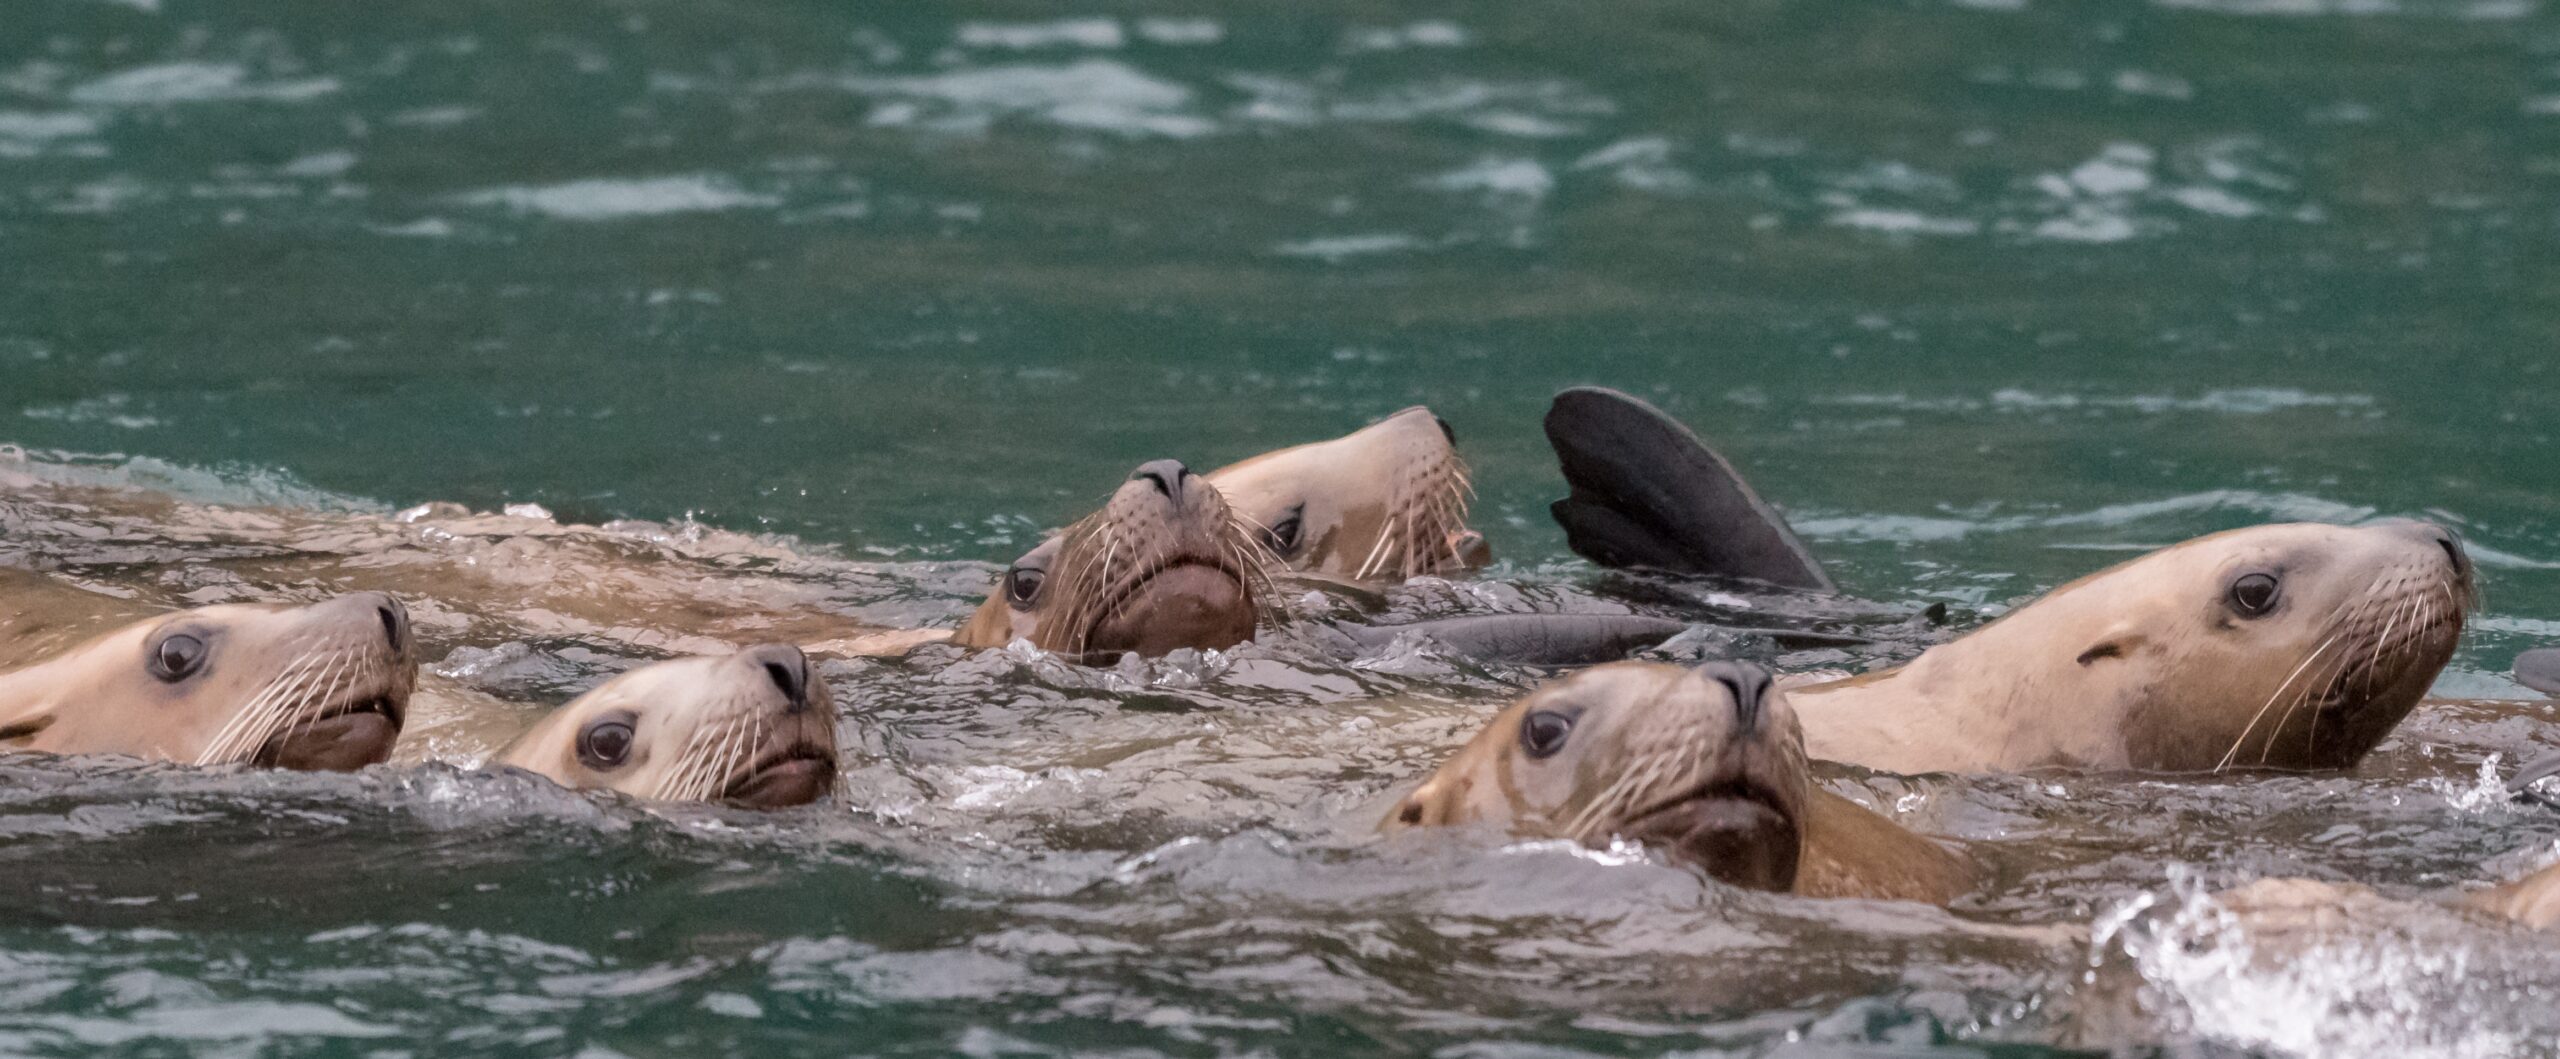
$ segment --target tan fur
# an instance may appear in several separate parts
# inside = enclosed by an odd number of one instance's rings
[[[1901,773],[2018,770],[2047,767],[2195,771],[2253,767],[2326,768],[2350,766],[2393,728],[2417,702],[2450,657],[2472,592],[2467,574],[2422,523],[2392,523],[2358,528],[2305,524],[2261,526],[2198,538],[2072,583],[1899,669],[1793,690],[1813,756]],[[2228,601],[2233,579],[2259,570],[2276,573],[2282,589],[2276,609],[2262,617],[2243,617]]]
[[[789,751],[824,753],[830,778],[839,749],[838,716],[825,682],[808,671],[805,706],[796,709],[764,669],[763,647],[730,654],[679,659],[645,666],[616,676],[552,712],[496,755],[493,764],[529,770],[574,789],[608,789],[651,801],[701,801],[722,798],[740,780]],[[591,768],[577,753],[579,736],[591,723],[610,717],[626,719],[635,733],[629,760],[616,768]]]
[[[1021,558],[950,641],[966,648],[994,648],[1022,639],[1043,650],[1068,654],[1124,650],[1156,655],[1177,647],[1224,649],[1252,638],[1258,618],[1257,599],[1267,558],[1217,490],[1193,475],[1178,501],[1137,477],[1123,483],[1101,510],[1061,532]],[[1214,582],[1211,590],[1159,601],[1149,594],[1170,575]],[[1039,570],[1042,588],[1027,602],[1011,598],[1008,588],[1015,570]],[[1141,620],[1148,628],[1124,628],[1141,603],[1151,604]]]
[[[1214,471],[1207,475],[1246,523],[1266,533],[1265,541],[1290,569],[1345,579],[1394,581],[1479,568],[1490,561],[1490,549],[1465,523],[1471,493],[1467,470],[1436,417],[1417,405],[1344,437],[1266,453]],[[1294,515],[1299,520],[1294,542],[1274,540],[1268,534]]]
[[[1381,827],[1493,824],[1525,837],[1565,838],[1600,847],[1620,834],[1627,820],[1615,804],[1649,805],[1737,771],[1733,697],[1694,670],[1661,664],[1628,662],[1597,667],[1546,685],[1507,708],[1395,807]],[[1759,744],[1748,752],[1753,776],[1785,792],[1801,846],[1793,891],[1808,896],[1949,902],[1973,888],[1975,871],[1967,858],[1812,784],[1799,727],[1783,691],[1769,691]],[[1522,720],[1535,710],[1579,709],[1580,713],[1562,752],[1542,760],[1529,757],[1519,742]],[[1615,803],[1600,800],[1613,785],[1634,779],[1644,788]]]
[[[307,606],[230,604],[139,619],[36,664],[0,674],[0,748],[63,754],[116,754],[193,764],[233,764],[253,762],[273,738],[293,735],[333,710],[377,700],[387,703],[396,722],[417,679],[417,663],[406,638],[392,644],[379,611],[389,598],[366,592]],[[182,634],[205,645],[202,665],[179,680],[162,680],[148,667],[164,640]],[[21,623],[37,624],[28,611],[19,611]]]
[[[2555,865],[2514,883],[2466,895],[2459,900],[2461,904],[2508,918],[2533,929],[2548,930],[2560,926],[2560,865]]]

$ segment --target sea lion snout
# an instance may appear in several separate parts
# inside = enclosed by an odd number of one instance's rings
[[[1129,481],[1149,483],[1179,509],[1184,505],[1186,497],[1193,487],[1194,476],[1185,463],[1178,460],[1167,459],[1148,462],[1140,466],[1130,477]]]
[[[1723,686],[1732,701],[1736,719],[1736,733],[1742,735],[1756,735],[1761,729],[1773,677],[1767,668],[1748,662],[1716,661],[1702,664],[1697,671],[1701,677]]]
[[[2422,520],[2395,520],[2382,525],[2406,536],[2435,545],[2443,552],[2451,564],[2455,574],[2467,583],[2472,574],[2472,565],[2457,533],[2445,526]]]
[[[795,714],[805,712],[809,707],[810,670],[805,654],[796,646],[784,644],[765,644],[745,649],[740,656],[749,663],[760,666],[774,685],[783,695],[788,705],[786,712]]]

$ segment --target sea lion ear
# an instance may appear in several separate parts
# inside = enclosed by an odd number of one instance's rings
[[[2125,657],[2142,647],[2146,641],[2145,636],[2130,628],[2121,626],[2109,631],[2080,654],[2076,660],[2082,666],[2089,666],[2102,659]]]
[[[1390,830],[1402,827],[1420,826],[1437,823],[1430,808],[1438,787],[1437,778],[1426,782],[1400,800],[1380,825],[1382,830]]]
[[[0,746],[31,738],[49,728],[56,720],[55,712],[43,707],[37,707],[23,711],[16,716],[0,717]]]

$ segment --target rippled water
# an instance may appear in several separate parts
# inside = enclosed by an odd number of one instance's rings
[[[421,717],[529,717],[609,671],[730,634],[956,622],[1005,561],[1149,457],[1211,465],[1426,402],[1457,426],[1500,565],[1484,580],[1295,601],[1291,627],[1233,655],[1097,671],[1004,652],[829,663],[859,745],[845,804],[781,814],[659,813],[439,764],[322,778],[0,760],[0,1052],[902,1052],[1972,1053],[2205,1042],[2241,1054],[2547,1054],[2560,967],[2545,939],[2404,909],[2316,945],[2229,926],[2205,895],[2267,874],[2369,883],[2398,898],[2517,874],[2560,854],[2560,820],[2506,806],[2482,775],[2560,743],[2546,706],[2502,675],[2513,651],[2560,635],[2552,370],[2560,21],[2528,0],[2181,0],[2159,3],[1369,3],[341,5],[273,0],[21,0],[0,40],[0,439],[34,453],[0,468],[0,565],[39,569],[106,619],[136,609],[401,582],[432,659]],[[1960,625],[2135,550],[2246,522],[2423,514],[2463,530],[2487,599],[2439,693],[2476,702],[2425,709],[2352,777],[1826,777],[1834,788],[1971,845],[1994,882],[1951,912],[1745,896],[1621,853],[1441,836],[1379,844],[1365,834],[1391,797],[1537,674],[1328,639],[1340,619],[1662,597],[1572,561],[1542,509],[1561,488],[1535,425],[1552,390],[1586,382],[1646,393],[1726,447],[1863,601],[1820,615],[1888,640],[1863,654],[1716,643],[1793,668],[1872,664],[1940,636],[1907,615],[1946,601]],[[566,524],[637,520],[531,568],[556,593],[601,553],[646,560],[647,621],[526,610],[437,564],[540,531],[541,518],[368,567],[398,507],[541,505]],[[494,736],[457,721],[421,745],[467,764]],[[1803,601],[1731,599],[1794,620]]]

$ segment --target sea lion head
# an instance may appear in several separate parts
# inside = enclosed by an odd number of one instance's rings
[[[1256,527],[1263,545],[1291,569],[1351,579],[1402,579],[1481,567],[1491,561],[1490,547],[1465,524],[1472,495],[1468,469],[1455,450],[1453,431],[1425,407],[1415,406],[1341,438],[1270,452],[1217,470],[1208,476],[1244,520]]]
[[[1597,667],[1546,685],[1505,710],[1390,813],[1384,827],[1493,823],[1525,836],[1563,838],[1600,848],[1615,838],[1633,839],[1732,884],[1773,891],[1793,889],[1803,854],[1810,782],[1799,721],[1765,668],[1745,663],[1713,662],[1694,668],[1630,661]]]
[[[0,676],[0,747],[66,754],[111,753],[200,765],[238,764],[311,770],[351,770],[385,760],[399,734],[418,673],[408,616],[396,599],[380,593],[357,593],[310,605],[227,605],[206,607],[136,621],[47,660]]]
[[[566,787],[609,790],[656,801],[719,801],[756,808],[780,808],[818,801],[835,789],[838,772],[837,714],[828,688],[797,647],[769,643],[726,655],[685,658],[652,664],[616,676],[554,711],[499,753],[497,763],[539,773]]]
[[[1220,493],[1178,461],[1162,460],[1140,466],[1101,510],[1057,534],[1015,562],[953,642],[972,647],[996,647],[1021,639],[1047,651],[1075,655],[1133,652],[1153,657],[1178,648],[1223,649],[1251,639],[1257,625],[1257,591],[1266,557]]]
[[[2413,708],[2450,658],[2474,596],[2472,566],[2455,535],[2428,522],[2394,521],[2356,527],[2316,524],[2269,524],[2196,538],[2066,585],[1950,647],[1923,682],[1994,678],[2009,686],[1985,695],[2034,697],[2037,702],[2110,704],[2121,712],[2108,729],[2121,733],[2125,758],[2139,767],[2339,768],[2357,762]]]

